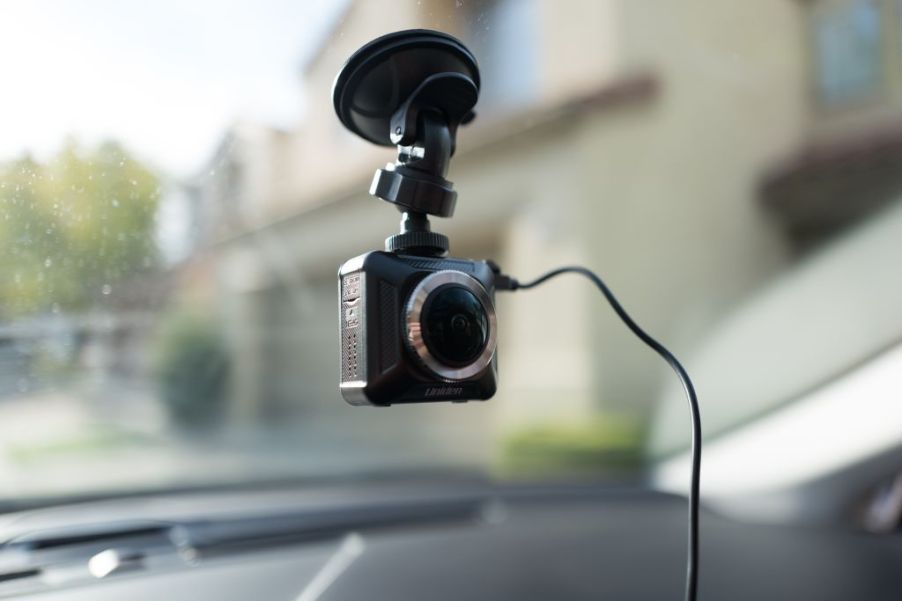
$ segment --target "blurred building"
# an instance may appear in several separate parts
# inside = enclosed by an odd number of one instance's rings
[[[771,163],[759,181],[760,198],[793,250],[794,261],[732,311],[694,352],[693,370],[702,387],[707,433],[703,492],[724,509],[760,519],[822,521],[856,518],[875,531],[896,526],[902,508],[888,495],[902,468],[902,415],[898,392],[902,387],[902,282],[898,277],[902,245],[902,182],[899,175],[902,87],[898,66],[902,57],[902,4],[891,0],[824,0],[798,3],[805,54],[800,142]],[[684,400],[668,393],[655,420],[653,449],[667,454],[684,446],[685,434],[672,425],[682,420]],[[660,485],[676,490],[685,489],[686,456],[678,453],[662,463],[656,475]]]
[[[398,213],[366,193],[374,169],[395,159],[393,150],[372,146],[346,132],[334,115],[329,90],[341,63],[362,44],[388,31],[432,26],[460,37],[476,53],[484,76],[477,120],[458,133],[459,148],[449,175],[459,193],[457,213],[452,220],[434,220],[433,228],[450,236],[453,255],[494,258],[512,275],[526,279],[561,264],[586,264],[601,273],[641,324],[682,355],[691,355],[732,310],[804,254],[891,199],[900,185],[895,163],[900,145],[895,127],[902,104],[900,10],[897,2],[762,0],[752,3],[634,0],[373,0],[351,2],[302,69],[308,109],[299,132],[277,132],[244,124],[231,131],[196,189],[213,229],[206,234],[210,293],[223,297],[235,341],[235,419],[275,419],[287,413],[305,413],[313,424],[342,418],[346,409],[338,394],[335,273],[343,259],[380,247],[397,228]],[[661,396],[668,373],[620,324],[590,285],[576,278],[558,280],[542,289],[498,299],[502,385],[496,399],[478,408],[443,407],[431,415],[440,425],[429,445],[455,445],[441,433],[461,432],[473,457],[489,455],[500,436],[545,420],[551,405],[556,421],[581,420],[597,414],[640,416]],[[428,427],[415,410],[392,410],[391,423],[399,429]],[[843,186],[824,181],[838,166],[847,171]]]

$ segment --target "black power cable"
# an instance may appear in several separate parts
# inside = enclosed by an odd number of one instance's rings
[[[692,459],[690,489],[688,499],[688,548],[685,601],[695,601],[697,592],[699,557],[699,493],[701,458],[701,420],[696,392],[688,374],[676,357],[667,349],[643,330],[629,315],[601,278],[588,269],[577,266],[569,266],[553,270],[532,281],[520,283],[515,279],[500,275],[497,282],[499,289],[515,290],[533,288],[559,275],[566,273],[575,273],[580,274],[591,280],[600,290],[615,312],[632,332],[666,361],[679,378],[689,403],[692,429],[691,446]]]

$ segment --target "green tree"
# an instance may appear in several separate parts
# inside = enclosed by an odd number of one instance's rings
[[[154,224],[159,194],[158,178],[116,143],[109,142],[92,149],[83,149],[70,140],[55,157],[43,164],[27,156],[0,168],[0,271],[0,314],[7,317],[56,309],[75,311],[82,310],[112,290],[126,278],[156,265],[157,255],[154,234]]]
[[[161,398],[165,405],[173,424],[186,429],[202,429],[214,427],[223,416],[229,369],[229,358],[225,342],[218,324],[209,317],[192,312],[176,312],[167,316],[161,325],[156,351],[155,368]]]

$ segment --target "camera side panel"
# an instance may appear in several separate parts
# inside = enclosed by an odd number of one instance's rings
[[[367,284],[362,262],[353,259],[344,264],[339,273],[339,320],[341,347],[340,391],[347,402],[356,405],[365,405],[370,404],[365,395],[365,388],[367,384],[367,362],[368,356],[366,334],[366,300]]]
[[[387,405],[404,394],[412,379],[404,352],[401,330],[401,315],[403,299],[412,282],[416,280],[416,270],[392,254],[376,251],[349,260],[339,270],[341,349],[341,378],[340,389],[346,401],[354,405]]]

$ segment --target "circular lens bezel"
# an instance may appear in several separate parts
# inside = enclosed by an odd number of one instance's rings
[[[451,381],[458,381],[470,378],[482,372],[490,363],[494,356],[496,340],[496,321],[494,308],[490,296],[478,280],[462,272],[450,270],[443,270],[428,275],[419,282],[410,295],[407,303],[405,316],[406,340],[409,348],[428,369],[441,378]],[[487,340],[481,352],[473,362],[460,366],[453,366],[442,362],[430,352],[423,335],[422,316],[428,300],[432,294],[449,285],[460,286],[473,294],[482,306],[485,312],[488,324]]]

